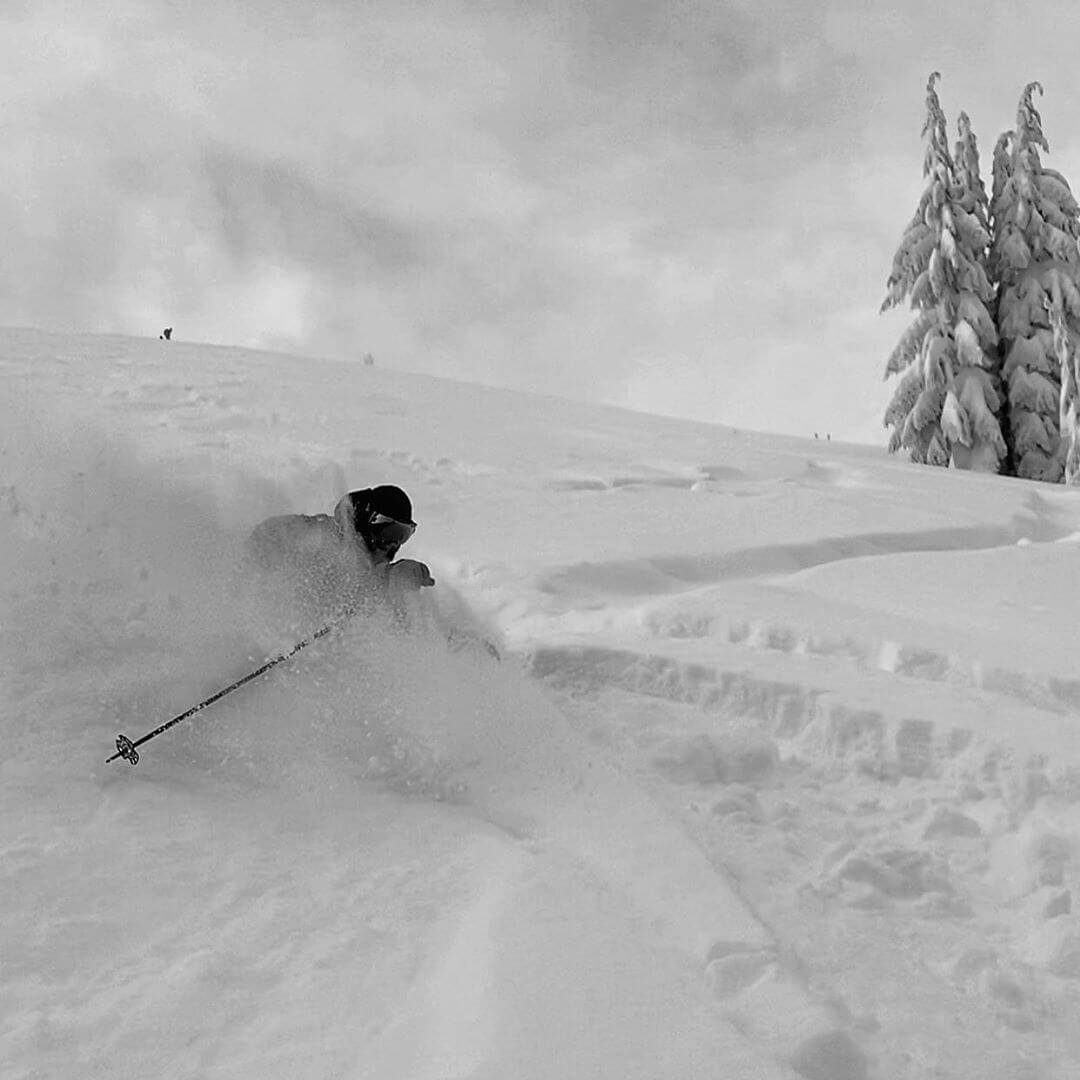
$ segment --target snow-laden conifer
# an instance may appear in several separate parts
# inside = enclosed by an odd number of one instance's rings
[[[990,240],[987,212],[988,200],[979,171],[977,144],[967,116],[961,113],[955,159],[949,152],[945,118],[935,87],[939,74],[934,72],[927,83],[927,116],[922,133],[926,141],[923,173],[928,182],[895,256],[882,311],[908,301],[916,316],[887,361],[886,376],[899,375],[899,381],[883,421],[892,428],[889,450],[907,449],[913,461],[996,471],[1006,451],[997,415],[1001,402],[996,387],[996,329],[989,308],[995,296],[987,275],[987,253]]]
[[[1061,389],[1059,403],[1059,424],[1064,452],[1063,456],[1064,480],[1067,485],[1080,486],[1080,351],[1066,324],[1061,308],[1048,297],[1044,302],[1051,323],[1055,350],[1060,366]]]
[[[1067,414],[1062,384],[1063,356],[1073,356],[1080,322],[1080,225],[1077,204],[1064,177],[1042,165],[1039,150],[1050,151],[1033,98],[1034,90],[1043,91],[1036,81],[1025,88],[1018,107],[1016,131],[1003,133],[996,146],[991,214],[993,230],[991,267],[998,284],[997,327],[1004,359],[1002,374],[1007,390],[1007,434],[1014,470],[1023,477],[1056,482],[1062,478],[1068,444],[1062,437],[1062,416]],[[1060,318],[1059,343],[1055,345],[1054,321]]]

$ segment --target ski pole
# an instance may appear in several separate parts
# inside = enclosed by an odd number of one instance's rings
[[[133,766],[138,764],[140,756],[136,748],[149,741],[175,725],[197,713],[243,685],[260,676],[276,665],[288,659],[332,630],[337,623],[331,623],[317,631],[308,638],[299,642],[288,651],[268,661],[261,666],[215,694],[134,741],[121,734],[116,739],[117,753],[106,759],[106,763],[110,763],[120,757],[126,758]]]

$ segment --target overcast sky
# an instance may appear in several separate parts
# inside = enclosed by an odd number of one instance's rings
[[[752,0],[649,3],[609,0],[510,0],[412,3],[407,0],[134,0],[130,3],[0,0],[0,324],[154,335],[171,324],[180,338],[356,358],[370,351],[381,365],[588,398],[752,428],[883,442],[884,362],[907,318],[877,315],[894,251],[920,192],[926,76],[936,69],[953,139],[959,109],[971,115],[988,181],[994,140],[1011,125],[1024,84],[1039,79],[1050,164],[1080,187],[1079,11],[1071,0],[1012,4],[915,0]]]

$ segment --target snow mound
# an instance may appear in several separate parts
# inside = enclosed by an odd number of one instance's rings
[[[926,850],[896,847],[869,851],[855,851],[842,860],[832,875],[832,879],[842,885],[864,886],[891,899],[910,900],[919,899],[930,893],[951,893],[952,889],[949,879],[948,866]]]
[[[778,751],[775,743],[755,728],[742,731],[713,735],[705,734],[676,736],[666,740],[653,754],[653,766],[670,780],[708,784],[740,782],[751,783],[767,776],[778,762]]]
[[[868,1080],[870,1064],[866,1055],[845,1031],[830,1031],[811,1037],[804,1042],[791,1057],[790,1063],[795,1072],[806,1080]]]
[[[1051,919],[1032,929],[1015,943],[1017,957],[1033,966],[1064,979],[1080,980],[1080,916],[1066,915]]]

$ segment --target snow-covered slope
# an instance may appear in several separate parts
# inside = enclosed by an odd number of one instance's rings
[[[680,1078],[1066,1078],[1080,1060],[1080,917],[1072,911],[1080,833],[1080,692],[1074,614],[1080,607],[1080,501],[1066,489],[908,466],[870,448],[771,437],[381,370],[207,346],[0,330],[0,696],[0,1052],[5,1077]],[[104,764],[118,730],[136,738],[313,630],[252,595],[235,568],[238,543],[269,513],[327,510],[347,488],[396,482],[411,492],[420,528],[406,553],[430,562],[445,602],[486,622],[508,649],[504,664],[358,625],[326,639],[146,746],[141,765]]]

